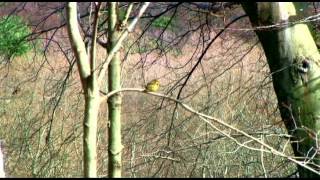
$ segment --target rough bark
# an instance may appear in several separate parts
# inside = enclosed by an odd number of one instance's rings
[[[320,166],[317,143],[320,127],[320,56],[317,47],[306,24],[302,23],[291,24],[290,22],[297,21],[304,18],[305,10],[300,3],[282,2],[266,2],[260,3],[250,2],[242,3],[243,8],[249,16],[251,22],[254,27],[273,25],[278,24],[279,26],[264,28],[259,28],[255,30],[265,52],[272,75],[274,89],[277,96],[280,113],[289,134],[293,136],[291,143],[295,156],[304,157],[311,160],[309,164],[314,163]],[[298,168],[300,177],[318,177],[320,176],[300,166]]]

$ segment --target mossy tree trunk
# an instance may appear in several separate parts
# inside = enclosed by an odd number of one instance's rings
[[[241,4],[249,17],[253,27],[274,25],[276,26],[265,28],[257,28],[255,31],[263,47],[272,75],[274,89],[277,96],[280,113],[289,134],[293,136],[291,143],[295,156],[304,157],[311,160],[309,164],[313,163],[320,166],[317,142],[320,129],[320,55],[308,27],[305,23],[300,23],[290,24],[290,22],[297,21],[304,18],[305,10],[302,3],[280,2],[263,2],[259,3],[251,2],[247,2]],[[299,166],[298,169],[300,177],[319,177],[319,175]],[[319,170],[315,165],[315,169]]]
[[[109,177],[121,177],[121,154],[122,149],[121,138],[121,95],[122,94],[118,93],[108,98],[108,119],[109,127],[108,134],[109,142],[108,156],[109,160],[108,165]],[[107,51],[109,55],[115,46],[120,36],[119,28],[120,24],[117,17],[117,3],[115,2],[108,3],[109,8],[108,33],[108,44]],[[120,76],[121,69],[121,65],[120,56],[119,52],[116,52],[113,57],[109,65],[108,70],[108,92],[121,89],[121,74]]]

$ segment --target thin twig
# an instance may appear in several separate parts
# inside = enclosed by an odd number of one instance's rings
[[[257,138],[252,136],[245,132],[237,128],[236,128],[220,119],[204,114],[195,110],[181,101],[172,97],[164,95],[159,93],[151,92],[144,92],[144,89],[138,88],[124,88],[122,89],[113,91],[107,94],[101,98],[101,100],[105,100],[109,97],[117,93],[124,91],[128,91],[143,92],[151,95],[168,99],[174,101],[188,111],[197,115],[205,122],[210,126],[215,129],[217,130],[226,136],[232,139],[238,144],[241,146],[244,146],[253,150],[256,150],[261,151],[261,147],[260,149],[249,147],[242,143],[240,143],[228,134],[220,130],[215,126],[208,120],[211,120],[230,129],[235,131],[256,142],[268,149],[269,151],[264,150],[264,152],[272,153],[279,156],[283,157],[307,169],[315,173],[320,175],[320,172],[317,171],[303,162],[301,162],[281,152],[280,152]]]
[[[150,4],[149,2],[145,2],[140,9],[140,10],[137,16],[132,21],[129,25],[128,27],[123,33],[120,37],[116,44],[115,45],[109,53],[107,59],[102,63],[102,67],[99,72],[98,75],[98,84],[101,84],[101,82],[105,75],[105,73],[109,64],[112,59],[114,55],[121,47],[123,41],[127,36],[129,32],[132,32],[136,24],[149,5]]]

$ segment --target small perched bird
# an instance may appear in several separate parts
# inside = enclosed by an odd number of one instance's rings
[[[145,92],[155,92],[159,90],[160,85],[160,81],[157,79],[153,79],[155,80],[150,81],[146,86]]]

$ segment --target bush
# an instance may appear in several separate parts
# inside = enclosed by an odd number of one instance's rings
[[[156,20],[152,22],[152,26],[159,28],[166,28],[166,27],[170,30],[174,29],[173,28],[173,24],[175,23],[174,21],[176,20],[172,19],[171,21],[171,17],[166,16],[162,16],[156,19]]]
[[[31,33],[31,31],[23,21],[21,17],[17,16],[5,16],[0,19],[0,55],[6,58],[11,58],[16,56],[20,56],[26,53],[30,50],[31,50],[31,44],[27,41],[26,37]]]

